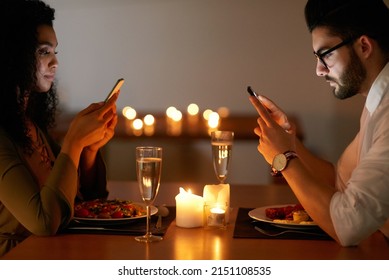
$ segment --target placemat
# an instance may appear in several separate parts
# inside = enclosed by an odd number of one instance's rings
[[[67,228],[66,228],[61,232],[66,233],[73,233],[104,234],[129,235],[142,235],[146,233],[146,218],[142,219],[138,219],[131,221],[127,223],[116,225],[91,225],[74,221],[71,222]],[[169,226],[176,216],[176,207],[167,207],[169,210],[169,215],[162,218],[162,226],[158,230],[155,226],[158,219],[158,215],[153,215],[150,220],[150,227],[152,234],[162,236],[165,234]]]
[[[240,208],[239,207],[233,235],[234,238],[251,238],[274,239],[302,239],[331,240],[332,238],[319,228],[310,229],[298,230],[298,232],[284,232],[289,229],[284,228],[280,228],[268,223],[254,220],[247,213],[254,208]],[[281,233],[281,235],[273,236],[266,235],[256,230],[255,227],[258,227],[264,230],[270,234],[277,234]]]

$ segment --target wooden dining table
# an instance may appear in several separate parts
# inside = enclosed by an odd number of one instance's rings
[[[174,220],[170,223],[162,241],[148,244],[136,242],[134,236],[105,234],[63,233],[48,237],[30,236],[5,255],[2,259],[71,260],[139,260],[145,259],[156,260],[331,260],[338,259],[361,260],[389,260],[389,244],[387,238],[378,230],[357,246],[349,247],[343,247],[331,239],[323,240],[252,238],[235,238],[234,233],[238,210],[243,207],[248,209],[274,205],[297,203],[297,199],[287,185],[278,184],[262,185],[248,185],[232,184],[230,188],[231,212],[229,223],[225,229],[208,229],[203,227],[191,228],[182,228],[177,226]],[[179,192],[179,186],[190,190],[195,194],[202,195],[204,185],[190,182],[162,182],[160,187],[158,196],[155,201],[155,205],[162,205],[175,206],[175,197]],[[107,184],[110,192],[109,198],[117,198],[141,201],[138,187],[136,182],[121,181],[112,181]]]

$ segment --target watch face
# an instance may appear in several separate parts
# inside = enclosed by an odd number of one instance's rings
[[[273,163],[272,165],[274,169],[278,171],[282,171],[286,167],[287,163],[287,159],[285,155],[283,154],[279,154],[274,157]]]

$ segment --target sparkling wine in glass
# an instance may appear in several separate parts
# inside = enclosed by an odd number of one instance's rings
[[[158,193],[160,184],[162,161],[162,148],[158,147],[136,147],[136,162],[137,178],[141,195],[143,200],[146,205],[147,214],[146,231],[146,235],[134,237],[138,242],[153,242],[162,240],[161,236],[152,235],[150,228],[150,207],[153,203]]]
[[[227,176],[229,164],[231,159],[233,142],[234,136],[234,132],[230,131],[212,131],[211,134],[212,154],[214,170],[216,175],[218,179],[221,184],[225,181]]]

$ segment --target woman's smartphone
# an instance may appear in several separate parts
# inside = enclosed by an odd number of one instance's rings
[[[258,99],[259,96],[258,95],[254,90],[252,90],[251,86],[248,86],[247,89],[248,93],[252,96],[256,97]]]
[[[113,95],[119,91],[124,82],[124,79],[122,78],[120,79],[118,79],[116,83],[112,89],[107,96],[104,102],[106,103]]]

